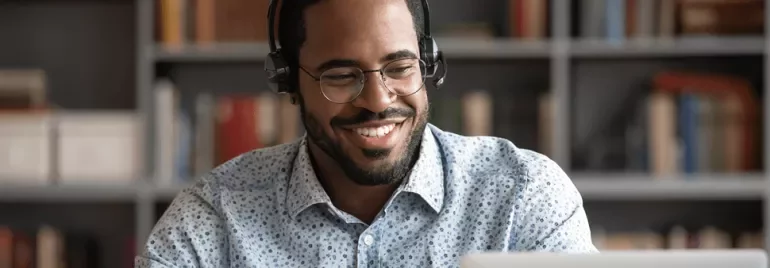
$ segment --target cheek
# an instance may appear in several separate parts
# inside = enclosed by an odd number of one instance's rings
[[[332,106],[334,104],[329,102],[311,86],[305,85],[301,91],[302,99],[304,110],[304,119],[308,125],[309,130],[317,133],[321,132],[326,136],[328,136],[333,139],[336,139],[329,123],[331,119],[336,113],[337,108]]]
[[[406,104],[416,110],[417,116],[416,120],[419,120],[421,116],[422,116],[428,112],[429,100],[426,92],[424,89],[419,92],[405,99]]]

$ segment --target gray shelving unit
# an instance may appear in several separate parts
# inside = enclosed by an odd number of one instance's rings
[[[571,36],[572,1],[553,0],[550,5],[550,23],[551,35],[548,40],[537,42],[523,42],[509,39],[475,40],[439,38],[438,42],[448,58],[450,66],[446,92],[456,92],[473,86],[502,88],[520,86],[550,90],[555,98],[556,112],[552,127],[555,134],[552,157],[570,175],[586,201],[591,221],[611,221],[618,216],[608,211],[639,209],[637,217],[647,217],[642,213],[658,213],[649,206],[665,205],[675,211],[660,215],[671,216],[677,211],[710,211],[706,207],[723,207],[737,202],[740,208],[724,207],[722,211],[745,211],[762,214],[759,218],[761,227],[770,231],[770,199],[767,192],[770,186],[766,172],[747,174],[701,175],[690,178],[681,177],[657,178],[644,174],[581,171],[572,169],[572,145],[577,127],[575,99],[584,96],[580,83],[587,83],[584,76],[607,60],[634,70],[636,62],[653,69],[659,64],[668,66],[666,61],[686,61],[690,58],[719,60],[723,58],[745,57],[762,59],[764,103],[769,103],[770,67],[770,31],[759,37],[733,38],[679,38],[668,40],[643,40],[614,45],[602,42],[576,39]],[[155,6],[153,0],[125,0],[123,7],[133,15],[132,54],[135,58],[133,72],[135,109],[146,121],[146,176],[126,185],[52,185],[40,186],[0,185],[0,204],[29,203],[55,204],[68,203],[126,203],[131,205],[137,250],[140,250],[163,208],[185,185],[157,186],[154,177],[154,134],[153,83],[160,65],[172,67],[182,90],[200,91],[218,83],[266,87],[261,69],[268,48],[265,43],[224,44],[204,48],[191,45],[179,51],[167,50],[157,44],[153,38]],[[767,141],[770,130],[770,108],[763,105],[763,140]],[[464,8],[459,2],[454,9],[448,3],[433,13],[453,14]],[[770,167],[770,143],[765,142],[763,147],[764,167]],[[766,31],[770,30],[770,11],[766,15]],[[758,202],[761,211],[752,210]],[[641,224],[649,221],[641,220],[630,225]],[[766,244],[770,245],[770,235],[766,235]],[[488,70],[478,66],[495,66]],[[58,3],[57,8],[71,3]],[[4,13],[0,11],[0,26]],[[625,224],[623,219],[616,224]]]

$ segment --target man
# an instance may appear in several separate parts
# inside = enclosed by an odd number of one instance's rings
[[[294,92],[307,132],[306,136],[292,143],[246,153],[222,165],[179,194],[157,224],[147,242],[145,252],[137,258],[137,267],[455,267],[460,258],[469,253],[487,251],[554,251],[575,253],[595,252],[580,195],[569,179],[555,163],[540,154],[515,147],[510,141],[492,137],[466,137],[443,131],[428,123],[429,102],[425,88],[418,41],[422,13],[418,2],[399,0],[296,0],[283,3],[280,11],[279,34],[283,55],[291,67]]]

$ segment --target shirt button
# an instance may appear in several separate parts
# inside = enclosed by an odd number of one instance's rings
[[[366,235],[364,238],[364,242],[367,246],[371,246],[374,242],[374,238],[370,235]]]

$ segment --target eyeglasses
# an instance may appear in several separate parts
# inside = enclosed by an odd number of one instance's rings
[[[365,73],[375,72],[379,72],[383,83],[390,92],[400,96],[406,96],[411,95],[417,92],[423,87],[426,76],[426,65],[421,59],[408,58],[390,62],[381,69],[373,70],[365,70],[355,67],[336,67],[323,71],[318,78],[300,66],[300,69],[320,83],[320,88],[323,94],[329,101],[342,104],[350,102],[354,100],[359,96],[363,89],[366,81]]]

